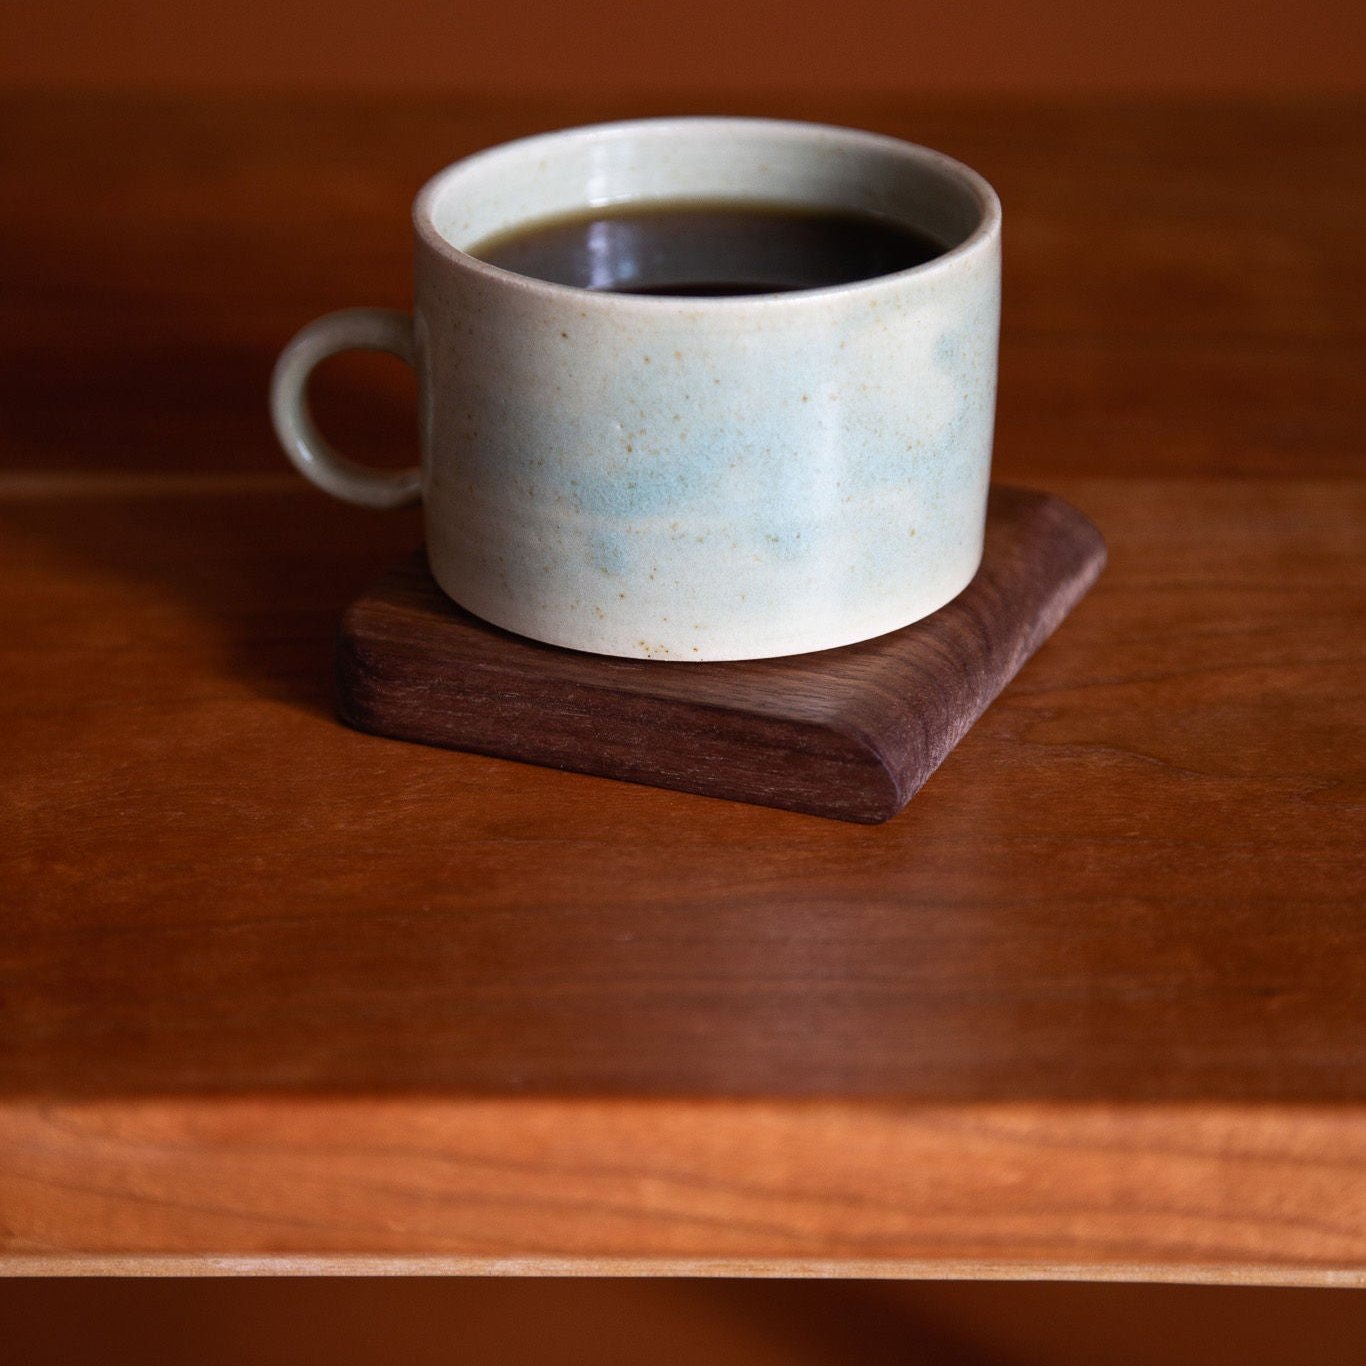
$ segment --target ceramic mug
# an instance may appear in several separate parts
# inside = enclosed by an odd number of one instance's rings
[[[758,658],[827,649],[881,635],[932,613],[968,585],[981,561],[993,428],[999,307],[1000,205],[982,177],[944,155],[888,137],[834,127],[756,119],[682,118],[615,123],[536,136],[480,153],[440,171],[417,195],[415,311],[352,309],[317,319],[287,345],[273,375],[272,413],[283,448],[308,478],[342,499],[384,509],[422,498],[430,569],[444,592],[473,614],[519,635],[587,652],[686,661]],[[690,199],[825,208],[881,215],[929,234],[947,249],[924,265],[849,284],[782,293],[698,298],[605,293],[528,278],[477,260],[467,249],[518,226],[592,207]],[[325,357],[350,347],[386,350],[414,364],[418,375],[422,465],[402,474],[367,470],[339,456],[312,425],[304,396],[308,372]]]

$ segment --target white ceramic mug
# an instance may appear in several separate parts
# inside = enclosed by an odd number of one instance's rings
[[[988,183],[961,163],[915,145],[866,132],[771,120],[687,118],[626,122],[536,136],[479,153],[438,173],[417,196],[415,313],[360,308],[329,315],[302,329],[282,354],[273,377],[272,414],[284,449],[309,478],[338,497],[377,508],[423,499],[430,569],[442,589],[470,612],[515,633],[578,650],[670,660],[727,660],[801,653],[856,642],[902,627],[938,609],[968,585],[981,559],[992,439],[999,311],[1000,205]],[[909,225],[947,245],[943,255],[910,269],[845,285],[775,294],[708,298],[604,293],[528,278],[477,260],[466,249],[517,226],[589,207],[694,199],[864,211]],[[307,374],[322,358],[350,347],[389,350],[418,368],[422,466],[400,474],[366,470],[336,454],[310,422],[304,395]]]

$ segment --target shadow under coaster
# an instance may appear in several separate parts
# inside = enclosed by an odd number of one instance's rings
[[[816,653],[751,661],[694,664],[596,656],[528,640],[489,625],[455,605],[436,587],[421,553],[386,575],[347,609],[341,627],[338,668],[340,714],[353,727],[379,735],[857,822],[880,823],[899,811],[1094,582],[1106,562],[1105,543],[1092,523],[1065,501],[1039,491],[992,486],[983,563],[974,580],[956,599],[926,619],[873,640]]]

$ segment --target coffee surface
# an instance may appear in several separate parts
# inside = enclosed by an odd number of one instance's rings
[[[924,234],[887,219],[858,213],[741,203],[655,202],[582,211],[527,224],[487,239],[470,249],[470,254],[493,265],[550,282],[610,292],[699,297],[774,293],[844,284],[905,270],[941,256],[947,248]]]

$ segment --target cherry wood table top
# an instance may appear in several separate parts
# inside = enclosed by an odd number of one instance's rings
[[[996,477],[1060,493],[1098,523],[1111,549],[1104,577],[899,817],[869,828],[378,739],[340,727],[331,710],[333,639],[342,606],[420,541],[417,518],[345,509],[288,473],[268,431],[263,393],[274,354],[296,326],[331,307],[408,301],[408,201],[424,176],[463,153],[525,131],[659,109],[568,103],[496,106],[438,98],[28,97],[0,98],[0,320],[0,1263],[21,1272],[402,1271],[992,1276],[1350,1283],[1366,1279],[1366,940],[1361,817],[1363,638],[1363,106],[1352,103],[771,102],[748,110],[876,127],[943,148],[986,172],[1006,204],[1007,267]],[[412,382],[395,361],[351,357],[319,372],[319,418],[359,456],[402,463],[414,442]]]

